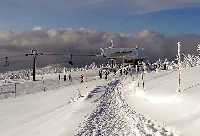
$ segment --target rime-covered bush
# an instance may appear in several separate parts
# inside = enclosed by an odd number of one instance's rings
[[[192,67],[196,66],[200,64],[200,57],[198,56],[193,55],[189,54],[187,55],[188,56],[184,55],[184,58],[182,62],[182,66],[186,68],[191,67]]]

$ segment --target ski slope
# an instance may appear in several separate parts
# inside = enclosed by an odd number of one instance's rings
[[[34,90],[29,82],[25,82],[21,84],[23,90],[23,86],[29,86],[31,94],[21,94],[16,98],[9,98],[0,100],[0,131],[2,136],[73,136],[96,135],[100,134],[109,135],[137,135],[137,136],[150,134],[156,136],[160,135],[162,136],[167,135],[196,136],[200,135],[200,130],[198,129],[200,125],[200,95],[199,88],[200,78],[197,76],[200,75],[200,67],[199,66],[182,70],[182,93],[177,93],[177,79],[178,75],[176,70],[146,73],[144,76],[145,88],[137,87],[138,81],[141,83],[139,76],[134,75],[134,78],[129,76],[115,77],[111,74],[108,80],[97,78],[97,71],[93,70],[85,72],[87,82],[81,84],[80,81],[79,76],[81,72],[74,73],[75,80],[71,83],[60,84],[57,88],[49,87],[48,91],[46,92]],[[58,76],[57,74],[45,75],[47,87],[51,86],[52,82],[57,80]],[[51,79],[51,83],[47,81]]]
[[[85,115],[92,110],[93,105],[89,103],[83,102],[78,95],[80,89],[82,95],[86,95],[87,93],[98,85],[105,84],[106,80],[92,80],[94,81],[89,81],[82,84],[75,84],[53,91],[35,93],[27,95],[20,96],[15,99],[11,98],[5,99],[0,101],[0,123],[1,121],[0,129],[1,135],[6,136],[42,136],[46,135],[50,136],[69,135],[73,135],[73,130],[79,123],[83,120]]]
[[[180,93],[177,92],[178,80],[178,71],[170,71],[158,72],[160,73],[155,72],[149,73],[145,75],[145,89],[143,89],[136,87],[137,80],[133,82],[131,81],[127,82],[126,88],[124,88],[124,93],[126,96],[128,103],[132,104],[132,106],[136,108],[136,111],[140,112],[160,122],[164,122],[166,125],[174,128],[181,133],[182,136],[196,136],[200,135],[200,129],[199,131],[200,121],[200,91],[199,93],[200,87],[200,77],[199,79],[200,71],[200,67],[198,66],[191,68],[182,70],[182,80],[181,84],[182,92]]]
[[[141,114],[136,112],[134,108],[130,107],[126,100],[122,94],[122,89],[125,85],[122,81],[118,80],[114,80],[105,87],[97,88],[89,94],[86,100],[92,101],[93,102],[98,103],[96,108],[90,115],[85,122],[84,122],[75,136],[97,136],[95,135],[108,136],[122,135],[131,136],[171,136],[176,136],[178,135],[175,131],[168,128],[164,125],[157,122],[149,118],[148,118]],[[102,93],[100,96],[98,95]]]

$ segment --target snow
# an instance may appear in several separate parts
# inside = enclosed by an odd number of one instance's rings
[[[16,85],[16,93],[17,97],[21,95],[28,94],[32,94],[38,92],[44,91],[44,87],[46,91],[55,90],[59,88],[80,83],[80,76],[83,72],[85,77],[86,82],[87,81],[96,80],[97,78],[97,76],[96,76],[98,72],[97,70],[88,70],[84,71],[77,71],[71,72],[73,81],[69,83],[67,79],[67,82],[63,81],[63,78],[64,74],[62,73],[54,73],[48,74],[38,75],[36,76],[37,80],[36,82],[32,82],[32,80],[14,79],[12,79],[6,80],[6,84],[4,80],[1,80],[0,85],[1,89],[0,92],[3,91],[14,91],[15,87],[14,88],[14,83],[18,83]],[[14,97],[14,95],[12,94],[6,94],[4,95],[0,95],[0,99],[10,97]],[[59,74],[60,74],[61,78],[60,82],[58,79]],[[43,85],[43,81],[44,79],[44,83]],[[66,78],[68,79],[68,77]]]
[[[93,105],[90,103],[85,102],[80,99],[76,98],[78,95],[78,90],[81,90],[81,95],[87,95],[87,93],[98,85],[104,84],[107,81],[103,80],[92,80],[82,84],[78,83],[70,85],[66,87],[46,92],[42,92],[19,96],[16,98],[12,98],[4,99],[0,101],[0,120],[1,124],[0,127],[1,135],[6,136],[42,136],[46,135],[51,136],[62,135],[63,132],[65,136],[66,135],[73,135],[73,129],[75,129],[75,126],[81,122],[81,118],[84,119],[84,116],[92,109]],[[73,97],[74,101],[72,103],[71,100]],[[31,88],[31,86],[28,87]]]
[[[155,136],[161,135],[159,136],[166,136],[177,135],[176,133],[171,130],[167,129],[164,125],[158,123],[138,113],[126,103],[126,99],[123,98],[122,94],[121,89],[124,85],[118,80],[114,80],[113,82],[109,83],[109,85],[103,89],[99,88],[101,91],[104,90],[104,94],[97,98],[96,99],[99,103],[95,111],[92,112],[88,118],[83,124],[79,131],[78,132],[75,136],[85,136],[87,135],[92,136],[96,135],[107,136],[112,135],[110,136],[117,135],[138,136],[144,136],[148,135]],[[90,95],[89,99],[94,95]]]
[[[200,109],[200,104],[199,95],[200,97],[199,86],[200,80],[198,76],[200,73],[200,67],[199,66],[188,69],[182,69],[182,92],[180,93],[177,92],[178,80],[178,75],[177,71],[166,71],[157,73],[152,72],[145,75],[145,89],[140,88],[130,89],[128,88],[134,88],[132,84],[127,82],[127,88],[123,90],[128,102],[133,105],[132,106],[136,108],[136,111],[140,112],[160,122],[165,122],[165,124],[176,129],[178,131],[184,136],[196,136],[200,134],[199,125],[200,127],[200,115],[199,117]]]
[[[200,86],[200,78],[197,76],[200,75],[200,66],[194,66],[196,67],[181,69],[182,77],[181,88],[182,92],[178,93],[177,91],[178,83],[178,71],[174,70],[152,72],[144,74],[144,89],[140,86],[136,86],[142,83],[140,75],[132,77],[130,76],[118,76],[110,75],[109,80],[99,79],[97,70],[79,71],[74,71],[72,75],[74,79],[72,83],[62,81],[58,82],[58,73],[52,74],[45,74],[36,77],[40,80],[35,82],[24,80],[22,83],[22,80],[8,80],[11,82],[21,82],[18,86],[18,93],[16,98],[10,97],[9,98],[0,100],[0,131],[2,136],[67,136],[104,135],[113,135],[142,136],[146,135],[159,136],[170,136],[174,135],[189,136],[196,136],[200,135],[199,125],[200,127],[200,92],[198,91]],[[41,88],[41,77],[44,77],[47,91],[43,92]],[[84,83],[80,83],[80,76],[82,73],[86,77]]]

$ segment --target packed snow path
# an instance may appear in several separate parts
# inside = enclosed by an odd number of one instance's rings
[[[128,136],[175,136],[176,134],[167,128],[160,124],[154,121],[149,118],[147,118],[141,114],[137,113],[133,108],[131,108],[123,97],[121,91],[123,87],[123,84],[118,80],[116,80],[108,84],[108,86],[97,88],[89,94],[86,100],[90,101],[94,103],[98,103],[97,107],[95,110],[89,117],[85,122],[76,135],[77,136],[114,136],[116,135],[123,136],[121,135]]]

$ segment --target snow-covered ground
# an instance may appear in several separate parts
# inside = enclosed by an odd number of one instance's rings
[[[182,69],[182,80],[181,84],[182,92],[180,93],[177,92],[178,80],[178,71],[168,71],[156,73],[156,72],[149,73],[145,75],[145,90],[140,88],[136,87],[137,81],[133,82],[131,81],[126,83],[126,87],[123,92],[126,96],[128,103],[135,107],[137,111],[142,113],[152,118],[161,122],[165,122],[165,124],[169,126],[174,128],[181,133],[182,136],[196,136],[200,135],[200,129],[199,131],[200,123],[200,94],[199,89],[200,91],[200,77],[199,79],[200,71],[200,67],[198,66],[188,69]]]
[[[75,136],[113,136],[118,135],[123,136],[121,135],[130,136],[177,136],[176,132],[175,131],[168,128],[166,126],[148,118],[141,114],[136,112],[134,108],[130,107],[122,93],[122,88],[123,88],[125,84],[119,80],[114,80],[105,87],[98,88],[91,92],[88,96],[86,100],[89,100],[93,102],[98,104],[95,110],[90,115],[86,121],[84,122]],[[101,94],[100,96],[98,95]]]
[[[98,85],[105,84],[106,80],[93,80],[80,84],[80,82],[75,84],[69,85],[60,89],[53,91],[35,93],[27,95],[23,95],[16,98],[12,98],[4,99],[0,101],[0,131],[2,136],[44,136],[49,135],[47,136],[68,135],[73,135],[73,129],[76,129],[77,124],[81,123],[84,118],[84,116],[91,112],[93,106],[91,103],[85,102],[79,97],[79,93],[84,96],[91,90]]]
[[[30,81],[22,83],[22,91],[27,86],[31,91],[26,96],[24,92],[16,97],[18,98],[9,98],[0,100],[0,131],[2,136],[74,136],[97,135],[101,134],[106,136],[109,135],[134,135],[139,136],[146,135],[159,136],[157,135],[166,136],[178,135],[185,136],[196,136],[200,135],[200,130],[198,129],[200,125],[200,92],[198,91],[200,87],[200,78],[197,76],[200,75],[200,67],[198,66],[188,69],[182,70],[182,88],[183,92],[179,93],[177,91],[178,76],[177,71],[164,71],[147,73],[144,75],[145,87],[144,91],[141,87],[137,87],[137,79],[135,74],[134,77],[134,81],[132,77],[118,77],[110,76],[109,80],[101,79],[97,77],[98,74],[96,70],[92,70],[84,73],[87,78],[87,82],[81,83],[79,78],[80,72],[74,73],[75,80],[71,83],[55,83],[58,79],[58,75],[56,74],[45,75],[46,85],[49,88],[47,92],[37,91],[36,92]],[[61,86],[55,87],[58,84]]]
[[[69,82],[68,79],[68,75],[67,77],[67,81],[63,81],[63,79],[64,73],[54,73],[49,74],[37,75],[36,77],[36,81],[34,82],[31,81],[33,80],[15,79],[7,79],[5,83],[5,80],[0,80],[0,93],[2,92],[6,92],[15,91],[15,83],[17,83],[16,86],[16,95],[17,97],[21,95],[28,94],[32,94],[38,92],[44,91],[44,87],[45,89],[45,91],[49,91],[58,89],[59,88],[80,83],[81,79],[80,80],[80,76],[82,73],[85,77],[84,81],[90,81],[95,80],[97,79],[98,71],[96,70],[87,70],[83,71],[75,71],[71,72],[72,78],[72,82]],[[6,93],[8,94],[4,94],[0,95],[0,99],[2,99],[10,97],[14,97],[15,95],[11,93]],[[60,74],[61,78],[61,80],[58,80],[58,78],[59,74]],[[66,74],[67,76],[67,73]]]

